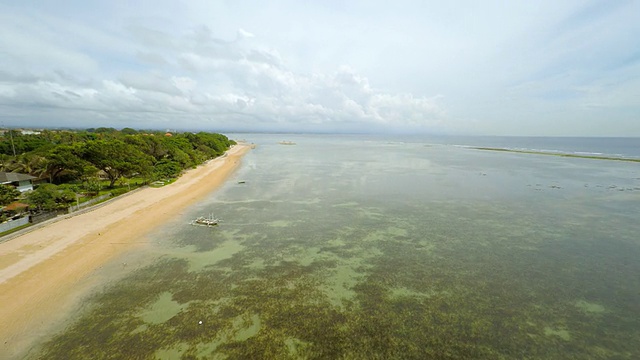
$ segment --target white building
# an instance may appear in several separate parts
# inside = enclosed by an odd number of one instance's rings
[[[16,189],[22,192],[33,190],[32,180],[37,178],[30,175],[26,174],[7,172],[0,172],[0,184],[9,185],[16,187]]]

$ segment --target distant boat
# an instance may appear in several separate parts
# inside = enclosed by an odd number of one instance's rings
[[[221,220],[217,218],[214,218],[212,214],[210,214],[209,217],[199,217],[189,223],[192,225],[210,227],[218,225]]]
[[[291,141],[280,141],[279,144],[284,145],[296,145],[296,143]]]

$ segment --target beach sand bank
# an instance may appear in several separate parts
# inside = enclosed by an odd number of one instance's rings
[[[172,184],[159,188],[145,188],[109,202],[90,211],[56,221],[0,244],[0,340],[0,359],[13,358],[22,354],[31,346],[34,339],[65,319],[69,311],[78,306],[78,301],[92,285],[91,276],[97,269],[122,255],[145,245],[145,236],[171,219],[179,212],[218,188],[239,166],[241,157],[250,149],[249,145],[239,144],[229,150],[226,155],[187,172]]]

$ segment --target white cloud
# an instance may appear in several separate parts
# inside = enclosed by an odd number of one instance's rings
[[[239,39],[246,38],[251,38],[255,37],[255,35],[241,28],[239,28],[237,33]]]
[[[35,124],[53,119],[82,126],[98,126],[104,121],[123,126],[165,127],[167,122],[177,122],[187,127],[217,127],[268,130],[346,130],[475,131],[487,133],[569,134],[576,129],[576,118],[589,119],[588,131],[608,130],[607,122],[585,112],[589,109],[601,116],[607,108],[607,119],[618,119],[629,130],[620,130],[623,135],[638,128],[630,125],[630,109],[639,110],[637,67],[640,60],[631,35],[640,31],[639,4],[621,1],[606,6],[576,0],[504,3],[499,1],[450,3],[406,0],[393,7],[382,1],[352,2],[343,4],[286,2],[270,4],[193,1],[180,5],[160,0],[150,10],[126,1],[69,7],[0,5],[0,103],[5,124],[29,119]]]

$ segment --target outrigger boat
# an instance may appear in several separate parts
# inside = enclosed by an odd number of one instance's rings
[[[202,216],[197,218],[189,223],[192,225],[201,226],[205,226],[210,227],[218,225],[221,220],[217,218],[214,218],[212,214],[210,214],[209,217],[202,217]]]

